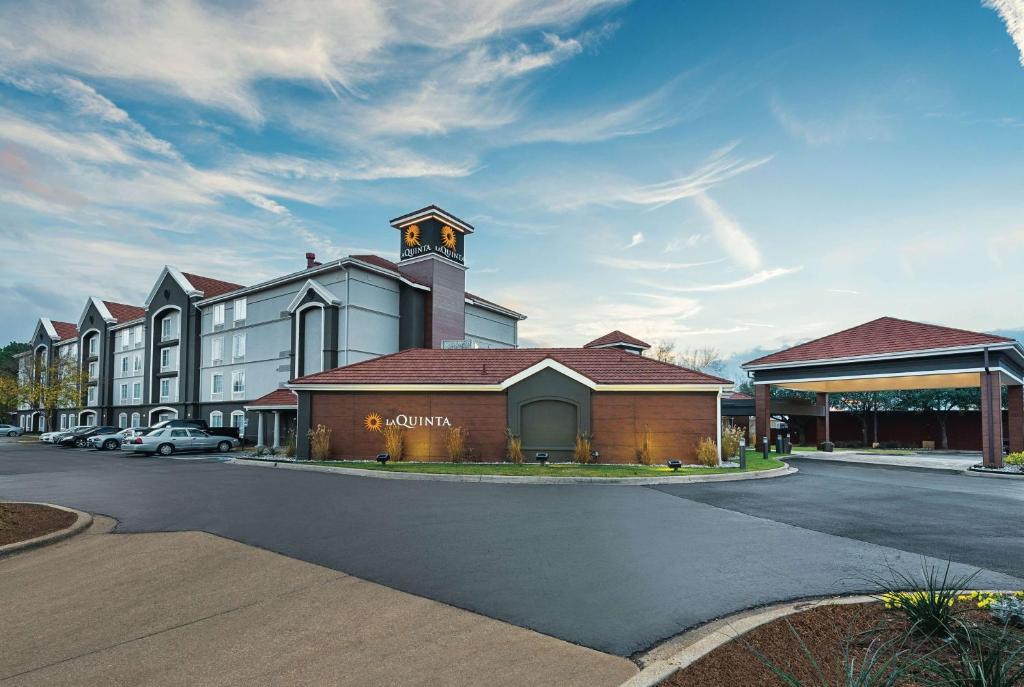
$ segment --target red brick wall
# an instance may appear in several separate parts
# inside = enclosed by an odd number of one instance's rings
[[[696,463],[696,445],[702,437],[716,438],[717,393],[657,393],[599,392],[592,395],[592,427],[594,449],[600,452],[600,463],[633,463],[645,426],[650,427],[652,434],[652,451],[654,462],[663,463],[672,457],[690,463]]]
[[[386,418],[402,414],[413,416],[447,416],[454,426],[460,426],[469,430],[468,446],[478,460],[499,461],[505,458],[506,398],[502,392],[444,393],[410,393],[312,392],[311,415],[312,425],[323,424],[332,429],[331,444],[333,459],[370,459],[384,450],[382,433],[365,430],[364,419],[372,411]],[[415,427],[405,431],[405,460],[449,460],[445,444],[446,428],[432,427]]]
[[[906,411],[880,412],[878,418],[879,442],[895,441],[909,447],[920,447],[923,440],[934,441],[937,449],[941,446],[941,431],[933,414]],[[978,410],[950,414],[947,427],[949,450],[960,450],[979,451],[981,447],[981,418]],[[861,427],[856,416],[850,412],[833,411],[830,416],[832,442],[859,442],[862,438]],[[805,425],[806,434],[805,443],[814,444],[819,441],[813,420]],[[868,441],[873,441],[873,423],[869,418]],[[1004,435],[1006,432],[1006,411],[1004,411]],[[794,422],[799,422],[800,418],[794,418]],[[773,429],[772,440],[776,433]]]

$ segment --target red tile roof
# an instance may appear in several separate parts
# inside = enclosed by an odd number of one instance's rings
[[[290,406],[297,407],[297,397],[294,391],[287,389],[277,389],[267,394],[252,402],[244,405],[249,408],[279,406]]]
[[[551,359],[600,384],[707,384],[712,385],[731,384],[729,380],[614,349],[554,348],[518,349],[414,349],[306,376],[293,381],[300,384],[499,384],[514,375],[546,359]]]
[[[142,307],[108,301],[102,301],[107,309],[115,319],[116,322],[120,323],[142,318],[145,314],[145,309]]]
[[[889,317],[884,317],[750,361],[744,365],[760,365],[812,361],[957,347],[990,344],[1013,343],[1014,339],[977,332],[910,321]]]
[[[584,344],[584,348],[591,348],[614,345],[615,344],[626,344],[630,346],[646,349],[651,348],[650,344],[629,335],[619,330],[615,330]]]
[[[727,400],[739,401],[742,400],[754,400],[753,396],[745,393],[739,392],[733,392],[722,397]]]
[[[243,285],[237,284],[195,274],[182,272],[183,276],[197,289],[203,292],[203,298],[210,298],[222,295],[245,287]]]
[[[67,339],[76,338],[78,335],[78,329],[76,324],[66,322],[51,320],[51,323],[58,335],[58,339],[62,341]]]

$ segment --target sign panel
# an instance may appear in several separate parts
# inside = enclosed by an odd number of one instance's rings
[[[459,264],[464,264],[464,234],[457,229],[435,218],[427,218],[419,222],[400,228],[401,236],[400,257],[402,261],[426,255],[433,254],[439,255]]]

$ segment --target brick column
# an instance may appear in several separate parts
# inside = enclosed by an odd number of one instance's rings
[[[819,445],[824,442],[830,441],[829,410],[828,393],[817,393],[816,398],[816,406],[818,414],[817,419],[817,429],[816,438]]]
[[[981,380],[981,408],[983,464],[988,467],[1003,468],[1002,435],[1001,385],[999,373],[993,372],[981,372],[980,376]]]
[[[757,450],[760,450],[761,442],[761,437],[767,437],[771,443],[770,428],[771,407],[770,394],[770,385],[766,384],[755,385],[755,426],[756,432],[755,443]]]
[[[1008,385],[1008,429],[1009,449],[1010,453],[1024,451],[1024,385]]]

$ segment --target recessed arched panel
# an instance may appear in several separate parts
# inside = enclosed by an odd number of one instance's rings
[[[579,409],[576,404],[560,399],[540,399],[523,404],[520,408],[520,425],[523,449],[541,451],[553,451],[572,450],[579,430]]]

